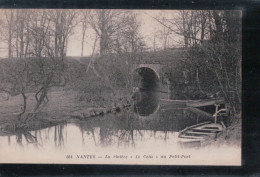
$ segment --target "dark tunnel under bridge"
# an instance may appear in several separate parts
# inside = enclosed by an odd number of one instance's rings
[[[134,70],[133,77],[134,95],[135,104],[134,109],[139,115],[144,116],[148,116],[152,114],[158,110],[159,104],[159,98],[160,82],[160,78],[159,74],[155,69],[145,66],[140,66]]]
[[[138,68],[134,71],[136,72],[134,75],[134,85],[140,89],[142,91],[155,91],[159,89],[160,85],[160,81],[158,77],[158,76],[155,71],[149,68],[143,67],[142,68]]]

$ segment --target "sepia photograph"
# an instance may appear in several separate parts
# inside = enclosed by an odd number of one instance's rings
[[[242,56],[242,10],[142,10],[100,9],[0,9],[0,153],[0,163],[61,164],[117,164],[140,165],[188,165],[241,166],[242,103],[241,96],[242,74],[241,68]]]

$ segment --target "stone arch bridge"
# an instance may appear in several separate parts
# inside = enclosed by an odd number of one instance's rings
[[[168,91],[165,87],[164,89],[162,83],[163,79],[163,75],[162,70],[163,65],[159,64],[140,64],[135,67],[134,66],[133,75],[134,86],[146,91],[154,91],[164,93],[168,93]]]

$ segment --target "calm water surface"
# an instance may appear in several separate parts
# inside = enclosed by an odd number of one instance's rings
[[[119,149],[126,149],[127,148],[136,150],[155,145],[173,147],[177,146],[178,136],[178,132],[188,126],[208,120],[186,109],[182,109],[174,108],[170,110],[164,110],[160,106],[158,96],[151,92],[144,92],[131,109],[123,111],[117,114],[109,114],[102,117],[95,117],[85,121],[73,119],[68,122],[68,123],[34,131],[26,132],[17,132],[17,134],[10,136],[1,136],[0,138],[1,146],[10,147],[26,147],[37,148],[47,150],[55,150],[78,149],[84,150],[89,149],[113,147]]]

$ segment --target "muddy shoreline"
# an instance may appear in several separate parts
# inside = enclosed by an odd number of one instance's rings
[[[49,92],[49,102],[42,105],[40,111],[33,113],[25,113],[24,117],[28,117],[27,114],[33,114],[32,118],[25,120],[24,119],[18,120],[17,112],[19,112],[19,107],[22,101],[21,95],[13,97],[6,101],[0,101],[0,136],[11,134],[15,134],[16,130],[25,131],[29,131],[36,130],[49,127],[68,122],[68,120],[73,119],[88,120],[88,119],[106,115],[112,113],[116,114],[116,113],[128,108],[131,106],[130,100],[129,100],[125,90],[120,91],[119,96],[113,100],[108,96],[101,101],[93,105],[89,102],[83,101],[78,101],[78,94],[70,90],[54,90]],[[34,94],[27,93],[28,101],[28,110],[32,110],[32,109],[35,104]]]
[[[14,135],[16,131],[24,132],[37,130],[53,126],[67,123],[69,120],[74,119],[82,120],[87,121],[91,119],[104,116],[108,114],[116,114],[131,107],[131,104],[127,103],[128,104],[123,104],[110,108],[102,108],[104,109],[98,108],[87,108],[83,110],[79,111],[77,111],[77,114],[71,114],[65,115],[60,112],[54,112],[50,113],[42,112],[35,113],[35,114],[34,118],[27,121],[18,120],[17,116],[11,115],[13,116],[6,116],[5,118],[1,118],[0,121],[0,136],[13,135]]]

